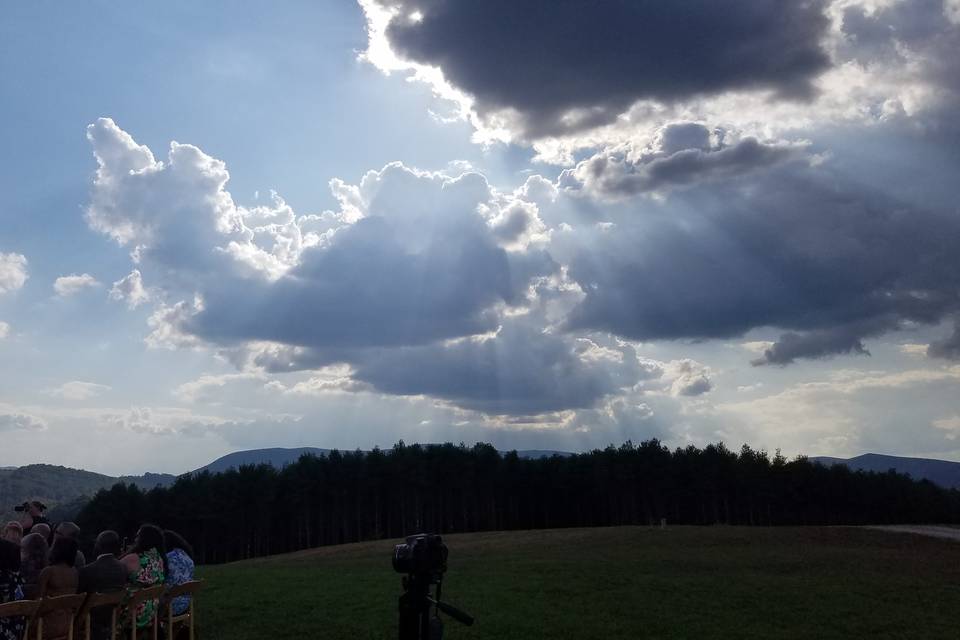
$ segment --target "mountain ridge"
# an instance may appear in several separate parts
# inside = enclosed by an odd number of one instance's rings
[[[48,515],[53,519],[72,519],[79,510],[98,490],[108,488],[119,482],[132,483],[144,490],[172,484],[178,475],[148,472],[141,475],[112,476],[84,470],[49,464],[32,464],[19,467],[0,468],[0,519],[8,520],[15,517],[14,506],[26,500],[40,500],[52,508]],[[917,480],[925,479],[945,488],[960,489],[960,462],[868,453],[850,458],[823,456],[810,457],[810,461],[826,465],[843,464],[855,470],[883,473],[891,469],[908,475]],[[187,474],[207,472],[216,473],[244,465],[268,464],[280,468],[295,462],[304,454],[327,455],[334,450],[315,447],[282,448],[274,447],[231,452]],[[555,455],[568,456],[573,453],[553,450],[517,450],[517,455],[523,458],[537,458]],[[511,451],[500,451],[501,455]]]
[[[900,473],[909,474],[914,480],[921,480],[925,479],[945,488],[960,489],[960,463],[943,460],[927,458],[919,458],[881,454],[867,453],[847,459],[827,456],[810,457],[810,460],[829,466],[836,464],[843,464],[854,470],[869,471],[883,473],[892,469]]]

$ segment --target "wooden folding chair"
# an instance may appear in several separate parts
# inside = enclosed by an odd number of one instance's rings
[[[137,640],[137,616],[136,611],[139,604],[148,600],[159,600],[163,595],[164,587],[162,584],[138,590],[131,597],[127,603],[129,608],[130,622],[130,640]],[[148,625],[151,630],[151,640],[158,640],[159,602],[155,609],[151,620]]]
[[[162,609],[164,613],[165,635],[166,640],[173,640],[175,636],[174,631],[174,625],[186,623],[189,633],[189,640],[195,640],[194,613],[194,602],[196,593],[205,583],[201,581],[191,581],[170,587],[165,594]],[[173,614],[173,600],[180,596],[190,596],[187,612],[177,615]]]
[[[49,597],[45,597],[40,600],[35,614],[33,627],[35,640],[74,640],[74,624],[78,610],[82,607],[87,597],[87,593]],[[44,617],[52,613],[63,611],[68,612],[69,620],[66,634],[55,636],[44,635]],[[26,637],[30,638],[29,629]]]
[[[93,609],[110,608],[110,640],[117,640],[118,618],[120,608],[126,595],[125,591],[119,590],[114,592],[102,593],[91,593],[77,615],[78,631],[83,640],[92,640],[91,617]]]
[[[26,631],[31,625],[40,604],[40,600],[19,600],[0,604],[0,619],[6,619],[20,617],[24,618],[24,637],[26,637]]]

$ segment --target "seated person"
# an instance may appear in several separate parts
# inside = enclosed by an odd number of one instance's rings
[[[35,599],[39,597],[40,590],[39,586],[40,574],[48,565],[48,559],[49,551],[46,539],[39,533],[32,533],[27,535],[22,539],[20,548],[21,556],[21,565],[20,569],[23,586],[24,594],[27,599]]]
[[[75,540],[79,547],[80,539],[80,529],[74,522],[62,522],[55,527],[53,539],[55,545],[57,538],[67,538]],[[84,554],[78,548],[76,561],[74,566],[78,569],[86,564],[86,560]]]
[[[39,583],[40,597],[53,597],[72,594],[76,594],[79,580],[78,571],[74,566],[77,552],[77,541],[66,538],[60,538],[54,544],[50,553],[50,564],[41,571]],[[56,637],[68,634],[71,618],[67,611],[55,611],[43,617],[43,629],[45,637]]]
[[[119,536],[115,531],[107,530],[98,535],[94,549],[97,559],[79,569],[78,593],[103,593],[120,591],[127,585],[128,572],[124,564],[116,558],[120,554],[121,544]],[[111,614],[109,608],[101,608],[91,611],[91,630],[92,640],[98,640],[110,637]]]
[[[169,530],[164,530],[164,539],[168,570],[164,584],[169,587],[186,583],[193,580],[194,572],[193,550],[190,544],[176,532]],[[175,597],[171,604],[173,615],[181,615],[187,611],[190,601],[189,594]]]
[[[20,547],[9,540],[0,540],[0,604],[24,599],[19,571],[20,567]],[[0,618],[0,640],[20,640],[23,636],[26,620],[21,617]]]
[[[128,590],[132,595],[136,590],[164,583],[167,569],[162,529],[153,525],[145,524],[139,528],[132,551],[121,558],[128,572]],[[146,627],[151,621],[159,605],[159,600],[148,600],[139,604],[136,613],[136,623],[138,628]],[[129,617],[128,613],[124,617],[125,624]]]
[[[30,533],[35,533],[39,535],[43,536],[48,545],[52,545],[52,539],[51,530],[50,526],[46,523],[40,523],[33,525],[30,529]]]
[[[23,536],[23,529],[21,524],[15,520],[7,523],[3,529],[2,538],[19,546]]]

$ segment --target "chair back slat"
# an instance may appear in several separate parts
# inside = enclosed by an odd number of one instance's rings
[[[93,609],[111,607],[111,634],[115,637],[116,630],[117,614],[127,593],[123,590],[118,590],[113,592],[99,593],[101,592],[90,593],[79,612],[76,619],[79,627],[83,632],[81,636],[84,640],[91,640],[91,615]]]
[[[33,630],[28,629],[26,637],[30,637],[31,631],[35,632],[34,637],[38,640],[55,640],[44,634],[44,618],[52,613],[64,611],[69,614],[69,622],[66,635],[58,637],[73,640],[73,624],[76,618],[77,611],[81,609],[87,597],[85,593],[49,597],[45,597],[40,600],[32,622],[34,626]]]
[[[121,605],[126,594],[122,589],[117,591],[102,593],[98,592],[90,593],[78,615],[82,617],[89,614],[92,609],[97,608],[111,606],[117,607]]]
[[[137,606],[143,602],[150,600],[160,600],[163,596],[165,588],[163,584],[159,584],[154,586],[140,589],[133,593],[127,604],[129,609],[130,621],[130,636],[131,640],[136,640],[138,636],[137,632],[138,630],[136,616]],[[158,636],[160,606],[156,606],[151,619],[148,624],[150,636],[153,640],[157,640]],[[143,629],[146,631],[147,627]]]
[[[40,600],[35,616],[42,616],[55,611],[70,610],[75,612],[81,608],[84,602],[87,597],[86,593],[49,597],[45,597]]]
[[[0,604],[0,618],[17,617],[34,617],[40,604],[40,600],[19,600]]]
[[[164,585],[157,585],[137,590],[131,597],[128,603],[128,605],[132,608],[147,600],[160,599],[163,595],[164,589]]]
[[[205,585],[203,580],[194,580],[170,587],[166,592],[166,598],[171,599],[185,595],[192,595]]]

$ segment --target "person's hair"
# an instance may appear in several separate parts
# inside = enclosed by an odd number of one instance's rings
[[[52,531],[48,523],[38,523],[33,525],[31,529],[31,533],[36,533],[42,535],[46,541],[50,544],[50,539]]]
[[[61,537],[65,537],[76,540],[79,540],[80,534],[80,528],[73,522],[66,521],[58,524],[54,530],[54,533],[60,535]]]
[[[46,566],[49,547],[45,537],[39,533],[30,533],[21,540],[21,553],[24,562],[30,562],[35,565]]]
[[[163,535],[165,548],[167,552],[173,551],[175,549],[180,549],[192,559],[194,558],[194,553],[191,545],[177,532],[170,530],[164,530]]]
[[[61,537],[55,541],[50,551],[50,565],[65,564],[69,567],[74,567],[77,554],[79,547],[77,541],[70,538]]]
[[[0,540],[0,570],[12,572],[19,572],[21,564],[21,553],[20,548],[16,543],[5,540]]]
[[[4,527],[4,532],[13,529],[18,531],[22,536],[23,532],[23,527],[17,520],[12,520],[7,523]]]
[[[139,529],[136,538],[136,542],[133,551],[139,555],[151,549],[156,549],[162,560],[165,574],[169,572],[164,541],[163,530],[155,525],[149,524],[144,524]]]
[[[108,554],[119,555],[121,551],[121,542],[118,532],[111,530],[105,530],[98,535],[95,544],[95,550],[97,554]]]

